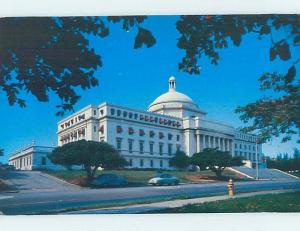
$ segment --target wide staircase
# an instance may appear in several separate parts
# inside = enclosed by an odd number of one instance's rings
[[[299,179],[299,178],[290,174],[284,172],[277,169],[273,169],[261,168],[258,172],[259,179],[272,180],[284,180]],[[238,167],[232,167],[228,169],[236,173],[244,176],[251,179],[256,179],[256,169],[255,169],[242,166]]]

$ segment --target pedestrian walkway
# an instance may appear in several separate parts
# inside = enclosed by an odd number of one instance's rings
[[[128,214],[143,213],[153,211],[157,211],[170,208],[176,208],[184,206],[190,204],[197,204],[206,202],[210,202],[224,200],[239,198],[248,197],[267,194],[276,194],[283,193],[300,191],[299,189],[290,189],[288,190],[281,190],[263,191],[257,192],[243,193],[236,195],[232,197],[225,195],[206,197],[187,199],[183,199],[167,201],[151,203],[147,204],[139,204],[123,206],[104,208],[84,210],[69,212],[66,214]]]
[[[9,187],[9,191],[20,192],[29,192],[27,193],[36,192],[44,192],[65,191],[76,190],[80,189],[80,187],[61,180],[48,174],[38,171],[1,171],[0,176],[5,184]]]
[[[295,176],[279,170],[277,169],[271,169],[265,168],[263,169],[259,169],[259,179],[270,180],[282,180],[299,179],[299,178]],[[244,166],[240,166],[238,167],[233,167],[227,168],[230,170],[251,179],[256,179],[256,173],[257,175],[256,169],[250,168]]]

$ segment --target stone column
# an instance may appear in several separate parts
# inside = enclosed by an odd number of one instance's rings
[[[220,137],[218,137],[218,149],[221,150],[221,144]]]
[[[225,151],[225,138],[223,138],[222,141],[222,151]]]
[[[213,136],[212,138],[213,140],[213,148],[217,147],[216,146],[215,142],[216,144],[215,139],[216,137]]]
[[[197,130],[196,133],[196,152],[199,153],[200,151],[200,134],[197,133]]]
[[[211,136],[208,136],[208,148],[211,148]]]

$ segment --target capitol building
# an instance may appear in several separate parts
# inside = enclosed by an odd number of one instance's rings
[[[174,77],[170,77],[168,84],[168,91],[158,97],[149,105],[148,109],[144,111],[107,103],[106,102],[99,105],[90,105],[58,122],[58,127],[57,134],[59,146],[82,139],[97,141],[104,141],[114,146],[127,160],[129,164],[128,168],[155,168],[172,169],[169,165],[169,159],[173,157],[177,150],[182,150],[189,156],[201,151],[206,148],[217,148],[221,150],[230,152],[232,156],[241,156],[250,163],[256,162],[256,149],[258,152],[258,161],[260,164],[262,157],[262,151],[261,144],[256,144],[257,137],[252,134],[248,134],[240,132],[230,125],[208,120],[206,112],[200,109],[198,105],[188,96],[176,90],[176,81]]]

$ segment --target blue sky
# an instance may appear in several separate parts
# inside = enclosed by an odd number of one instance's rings
[[[242,123],[234,112],[236,107],[252,102],[266,94],[258,90],[259,83],[257,79],[264,71],[285,70],[282,62],[269,62],[269,41],[266,39],[259,41],[252,35],[244,36],[241,47],[231,47],[220,52],[221,60],[218,66],[211,65],[206,59],[201,60],[202,71],[199,76],[186,74],[178,71],[177,65],[184,53],[176,47],[178,35],[175,24],[177,17],[173,16],[152,16],[144,23],[144,27],[149,28],[154,35],[157,41],[156,45],[149,49],[145,48],[137,50],[133,49],[135,30],[124,32],[119,24],[112,25],[110,35],[105,38],[90,37],[91,46],[102,56],[103,66],[96,72],[96,76],[99,80],[99,86],[86,91],[78,90],[82,97],[76,105],[74,110],[78,110],[89,104],[99,104],[104,101],[140,109],[146,109],[153,100],[168,89],[168,76],[175,75],[177,83],[177,90],[188,95],[198,104],[200,108],[208,113],[208,119],[214,120],[230,124],[236,127],[242,126]],[[1,107],[0,112],[0,147],[4,148],[6,157],[2,160],[6,161],[7,155],[22,147],[30,144],[34,139],[38,145],[53,145],[57,144],[56,131],[56,124],[62,118],[55,116],[55,105],[59,104],[58,98],[52,94],[50,103],[39,103],[33,96],[25,95],[28,107],[22,109],[17,106],[9,106],[4,94],[0,94]],[[268,155],[275,155],[279,152],[291,152],[297,145],[295,140],[284,144],[280,143],[277,138],[263,146],[263,152]]]

